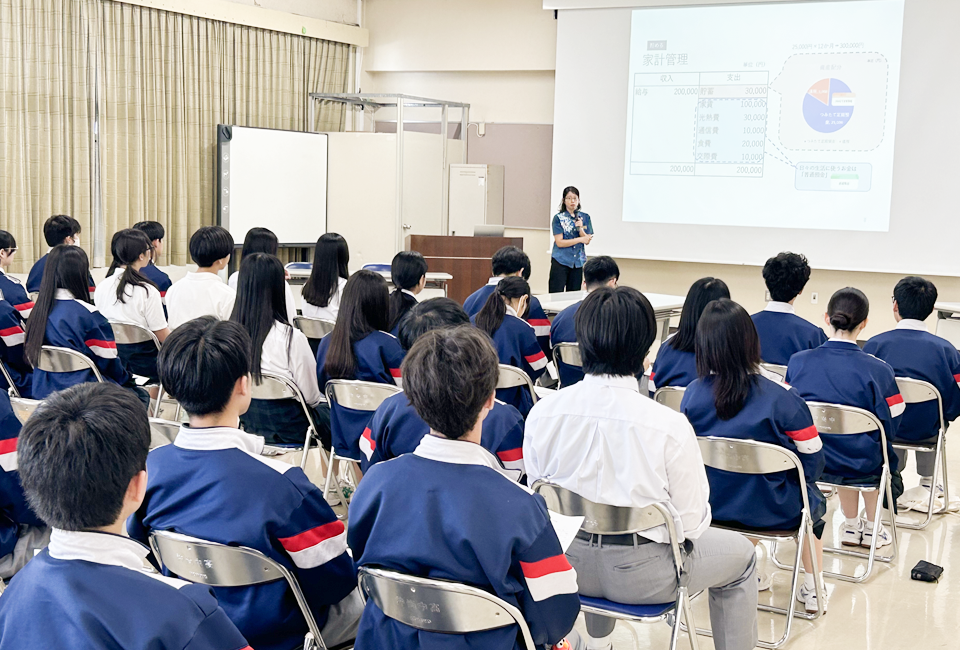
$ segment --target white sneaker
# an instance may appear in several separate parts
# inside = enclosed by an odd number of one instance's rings
[[[861,545],[864,528],[864,524],[863,521],[858,519],[857,526],[849,526],[844,522],[841,526],[840,532],[841,542],[842,546],[857,546]]]
[[[762,572],[758,571],[757,574],[758,588],[758,592],[767,591],[771,589],[773,580],[772,574]]]
[[[892,544],[892,537],[887,529],[880,522],[879,527],[879,532],[877,536],[877,541],[876,548],[878,549]],[[875,528],[871,529],[864,527],[862,538],[860,545],[865,548],[869,548],[873,540],[874,530],[876,529],[876,525]]]
[[[818,606],[816,590],[815,588],[807,589],[806,585],[801,583],[800,588],[796,596],[797,600],[803,603],[806,613],[811,614],[815,614],[818,610]],[[823,609],[824,615],[827,611],[827,598],[825,597],[823,605]]]

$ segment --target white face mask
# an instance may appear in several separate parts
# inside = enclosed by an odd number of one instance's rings
[[[73,245],[76,246],[80,246],[80,239],[78,234],[77,234],[73,236]]]

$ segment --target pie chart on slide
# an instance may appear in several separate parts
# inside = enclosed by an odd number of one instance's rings
[[[849,122],[853,115],[856,96],[849,87],[842,80],[827,78],[819,81],[811,86],[804,96],[803,105],[803,111],[804,119],[811,128],[821,133],[832,133],[841,129]]]

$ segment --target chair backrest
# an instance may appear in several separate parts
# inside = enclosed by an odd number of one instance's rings
[[[815,426],[820,434],[843,435],[851,435],[879,431],[881,447],[885,466],[889,466],[888,461],[886,438],[883,425],[874,414],[866,410],[850,406],[815,402],[808,402],[807,405],[812,415]]]
[[[29,301],[36,302],[39,295],[39,294],[38,290],[34,292],[28,292]]]
[[[938,389],[931,383],[921,380],[901,377],[897,377],[896,380],[900,393],[904,400],[905,404],[916,404],[935,400],[937,404],[939,417],[938,421],[942,429],[944,421],[942,397]]]
[[[578,343],[562,342],[554,345],[553,349],[560,361],[567,365],[578,367],[582,367],[582,359],[580,353]]]
[[[19,397],[20,395],[12,378],[5,364],[0,360],[0,371],[8,387],[8,392],[11,397]]]
[[[660,388],[655,391],[654,400],[658,403],[668,407],[675,411],[680,412],[681,403],[686,389],[682,387],[669,386]]]
[[[499,364],[499,375],[496,387],[498,389],[526,386],[532,398],[533,403],[537,403],[538,399],[533,382],[527,374],[522,369],[506,364]]]
[[[781,379],[785,380],[787,371],[787,366],[783,365],[774,364],[768,363],[760,363],[761,367],[766,370],[774,374],[778,375]]]
[[[393,571],[370,567],[360,567],[359,572],[359,584],[365,597],[371,599],[386,616],[415,629],[439,633],[462,634],[492,630],[514,625],[519,626],[527,650],[535,650],[531,633],[520,611],[515,607],[495,596],[478,588],[458,583],[407,575]]]
[[[45,345],[41,347],[39,362],[37,368],[46,372],[57,373],[62,373],[89,370],[93,372],[98,382],[104,381],[102,376],[94,362],[85,355],[72,349]]]
[[[304,333],[305,336],[310,339],[321,339],[325,336],[333,331],[335,325],[334,321],[323,319],[318,319],[302,316],[298,316],[294,318],[294,326]]]
[[[710,436],[697,438],[705,466],[733,473],[757,475],[770,474],[796,469],[800,486],[805,485],[805,475],[799,459],[793,452],[780,446],[748,439],[733,439]],[[806,490],[802,488],[803,507],[810,513]]]
[[[153,342],[159,352],[162,344],[152,331],[146,328],[136,324],[110,320],[109,322],[114,333],[115,339],[117,344],[126,345],[138,344],[148,342]]]
[[[320,639],[320,631],[296,579],[285,567],[257,550],[241,546],[229,546],[167,531],[153,531],[150,535],[150,544],[156,557],[164,568],[185,580],[214,587],[244,587],[282,580],[286,580],[294,594],[310,630],[316,639]]]
[[[949,319],[937,319],[936,335],[948,340],[954,347],[960,349],[960,319]]]
[[[23,426],[32,414],[42,402],[39,400],[24,398],[11,395],[10,400],[12,409],[15,415]]]
[[[291,399],[296,400],[303,410],[308,422],[313,422],[310,410],[305,398],[295,383],[288,379],[277,374],[261,371],[261,382],[252,381],[252,398],[260,400],[274,400]]]
[[[374,412],[388,398],[402,391],[398,386],[373,382],[353,380],[333,379],[327,382],[325,389],[326,396],[332,408],[336,405],[355,410]]]
[[[180,429],[180,424],[176,422],[151,417],[149,419],[151,434],[150,450],[152,449],[173,443]]]
[[[665,525],[672,548],[678,573],[682,568],[682,558],[680,551],[679,541],[673,516],[664,504],[655,503],[645,508],[626,507],[595,503],[569,490],[543,480],[537,480],[531,488],[543,497],[549,510],[565,516],[584,516],[581,530],[587,533],[599,535],[617,535],[641,532]]]

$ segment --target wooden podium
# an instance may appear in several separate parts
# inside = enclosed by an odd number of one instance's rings
[[[424,256],[428,264],[429,272],[447,272],[454,277],[448,284],[448,297],[462,304],[468,296],[486,283],[492,274],[490,257],[500,248],[512,245],[523,249],[523,237],[471,237],[424,235],[410,235],[406,238],[405,249],[419,252]]]

